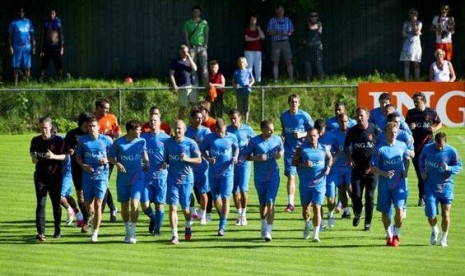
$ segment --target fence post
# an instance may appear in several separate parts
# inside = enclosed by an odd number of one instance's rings
[[[118,88],[117,90],[118,98],[118,120],[121,124],[122,120],[122,96],[121,89]]]
[[[261,121],[259,123],[265,119],[265,115],[264,100],[265,100],[264,98],[265,90],[264,86],[261,86]]]

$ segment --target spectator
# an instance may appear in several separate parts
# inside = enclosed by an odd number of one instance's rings
[[[211,107],[211,112],[212,116],[218,118],[223,116],[223,107],[224,109],[223,100],[223,89],[225,85],[225,78],[222,73],[219,72],[219,64],[217,60],[211,60],[210,63],[210,68],[209,83],[210,89],[214,87],[216,94],[216,98],[206,99],[211,103],[212,109]]]
[[[55,8],[49,8],[49,18],[46,19],[43,24],[43,34],[41,44],[41,50],[40,54],[41,58],[41,80],[43,80],[45,76],[45,72],[48,68],[49,63],[51,58],[53,60],[58,79],[61,79],[63,75],[63,63],[62,59],[64,52],[64,44],[63,29],[61,20],[57,17]]]
[[[433,133],[442,127],[441,121],[436,111],[426,106],[426,97],[424,93],[421,92],[414,94],[412,98],[415,106],[415,108],[408,110],[406,117],[406,122],[411,129],[414,141],[415,157],[413,158],[413,162],[417,176],[418,182],[418,187],[419,195],[418,206],[424,206],[425,203],[424,198],[425,193],[424,190],[424,182],[420,172],[419,161],[420,155],[425,145],[433,141]]]
[[[35,54],[35,49],[34,28],[31,21],[25,17],[25,10],[22,8],[20,8],[17,13],[18,17],[16,18],[10,23],[8,31],[9,33],[8,41],[9,47],[9,52],[12,57],[12,61],[13,75],[15,87],[18,83],[19,71],[23,65],[26,81],[29,81],[30,77],[31,59],[31,55]]]
[[[419,81],[420,77],[420,66],[422,51],[420,38],[422,27],[422,22],[418,20],[418,11],[412,7],[409,11],[408,19],[403,23],[402,31],[402,35],[404,39],[403,46],[400,57],[400,61],[404,61],[404,80],[407,81],[409,80],[410,72],[410,63],[413,63],[414,71],[414,77],[415,81]]]
[[[261,28],[257,23],[258,18],[257,14],[251,14],[249,17],[249,25],[245,29],[244,33],[245,45],[244,55],[247,60],[248,65],[247,67],[251,72],[253,68],[256,82],[261,82],[262,62],[262,42],[265,38],[265,35]]]
[[[198,102],[198,91],[192,89],[192,76],[193,72],[197,71],[197,66],[190,55],[188,46],[182,44],[179,50],[179,57],[171,62],[169,72],[170,82],[173,90],[178,96],[179,101],[179,105],[178,119],[184,118],[185,114],[185,110],[188,109],[189,103],[194,104]]]
[[[271,18],[268,23],[267,30],[267,34],[271,36],[271,59],[273,62],[273,73],[274,81],[278,82],[279,64],[281,54],[282,52],[287,68],[287,70],[290,80],[293,81],[293,74],[292,53],[290,44],[289,39],[293,35],[294,31],[294,27],[292,22],[289,17],[285,17],[284,14],[285,10],[283,5],[279,4],[276,9],[276,17]]]
[[[232,81],[233,86],[236,90],[237,107],[241,113],[241,114],[245,114],[245,123],[247,123],[249,118],[249,96],[251,92],[251,88],[255,82],[254,78],[250,70],[247,69],[247,61],[245,57],[240,57],[238,60],[239,69],[235,70]]]
[[[304,40],[305,50],[305,70],[307,82],[311,80],[312,74],[312,69],[315,68],[317,77],[321,80],[323,78],[324,74],[322,62],[323,55],[322,32],[322,24],[318,18],[318,13],[312,11],[309,15],[309,19],[307,23],[306,30],[306,35]]]
[[[453,54],[453,49],[452,36],[455,32],[455,22],[454,17],[448,15],[450,10],[449,5],[445,4],[440,6],[440,15],[436,15],[433,19],[432,24],[430,30],[436,33],[436,41],[435,45],[436,49],[442,49],[445,53],[445,59],[451,62]]]
[[[430,81],[437,82],[454,82],[456,78],[455,72],[452,63],[449,61],[444,59],[445,55],[445,54],[444,50],[440,49],[436,49],[435,54],[436,61],[431,64],[430,68],[429,77]]]
[[[200,18],[202,10],[199,6],[194,6],[191,10],[192,18],[185,22],[183,28],[185,44],[188,48],[191,56],[194,61],[200,66],[200,71],[202,78],[202,83],[205,87],[208,82],[208,71],[207,64],[208,58],[207,51],[209,39],[209,26],[206,20]],[[193,73],[195,86],[198,86],[199,84],[197,73]]]

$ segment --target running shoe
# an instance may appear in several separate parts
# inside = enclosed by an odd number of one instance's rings
[[[176,236],[172,236],[171,243],[171,244],[175,245],[179,243],[178,237]]]
[[[359,225],[361,216],[359,215],[354,215],[353,222],[353,226],[356,227]]]
[[[439,233],[439,231],[432,231],[430,238],[430,244],[432,245],[436,245]]]
[[[284,211],[289,213],[294,212],[295,208],[292,204],[288,204]]]
[[[186,241],[190,241],[192,236],[192,233],[191,228],[187,228],[186,226],[185,231],[185,239]]]
[[[314,236],[312,240],[314,242],[320,242],[320,238],[318,236]]]
[[[207,223],[207,218],[206,217],[202,217],[200,220],[200,225],[206,225]]]
[[[334,216],[332,217],[328,217],[328,224],[330,228],[334,228],[335,223],[335,219]]]
[[[267,232],[264,237],[264,239],[267,243],[268,242],[272,241],[272,238],[271,233]]]
[[[341,216],[342,219],[350,219],[351,217],[350,211],[344,211],[342,215]]]
[[[149,226],[148,230],[149,228],[149,233],[152,234],[154,234],[155,224],[156,223],[155,220],[156,219],[150,218]]]
[[[395,235],[394,235],[392,239],[392,243],[391,246],[394,247],[398,247],[400,245],[400,241],[399,236]]]
[[[38,234],[37,233],[36,238],[39,242],[43,242],[47,239],[45,239],[45,235],[43,234]]]
[[[440,245],[442,247],[447,247],[448,246],[447,241],[448,240],[441,240]]]
[[[88,228],[89,228],[88,224],[84,222],[81,227],[81,233],[86,233],[88,232]]]
[[[236,226],[238,226],[242,225],[242,220],[241,222],[242,218],[243,217],[238,217],[236,220]]]
[[[242,216],[241,219],[241,226],[247,226],[248,222],[247,223],[247,218],[244,216]]]
[[[73,223],[75,216],[75,215],[74,211],[69,211],[67,215],[66,225],[67,223],[67,225],[71,225]]]
[[[364,231],[370,231],[371,227],[371,225],[369,224],[365,224],[364,227]]]
[[[221,228],[218,230],[218,231],[217,235],[221,237],[223,237],[225,234],[225,230]]]
[[[310,237],[310,233],[311,229],[310,224],[305,224],[304,233],[303,231],[303,236],[304,240],[308,240]]]
[[[91,242],[95,243],[98,242],[98,235],[93,234],[91,237]]]
[[[111,223],[115,223],[117,219],[117,210],[116,208],[110,212],[110,221]]]
[[[387,238],[386,236],[386,246],[392,246],[393,238],[388,236]]]

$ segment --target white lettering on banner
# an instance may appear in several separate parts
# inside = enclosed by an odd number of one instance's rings
[[[463,114],[463,116],[464,120],[460,123],[455,123],[451,121],[447,115],[447,103],[451,97],[457,96],[461,97],[465,99],[465,92],[463,91],[459,91],[455,90],[447,93],[442,96],[438,101],[436,108],[437,111],[441,120],[445,125],[453,127],[463,127],[465,122],[465,108],[459,108],[459,109]],[[445,114],[445,116],[442,115]]]
[[[398,110],[402,110],[402,106],[404,106],[408,109],[416,108],[415,107],[412,97],[405,92],[399,91],[398,93],[397,91],[392,93],[397,99],[397,104],[396,109]],[[426,106],[430,107],[431,99],[431,98],[435,93],[436,92],[428,91],[419,91],[425,94],[426,102]]]

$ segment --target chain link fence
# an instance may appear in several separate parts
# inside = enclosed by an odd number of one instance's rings
[[[39,118],[46,115],[52,117],[58,126],[60,132],[64,132],[75,127],[78,115],[84,111],[94,112],[95,108],[95,101],[99,98],[105,97],[111,101],[111,113],[116,115],[122,124],[130,119],[146,121],[148,117],[148,112],[151,106],[157,106],[161,109],[163,121],[172,122],[176,120],[178,112],[178,98],[168,87],[123,87],[121,88],[4,88],[0,90],[0,133],[7,134],[33,132],[37,131],[37,123]],[[256,128],[263,119],[271,119],[279,130],[279,119],[280,113],[288,108],[287,97],[292,94],[298,94],[301,98],[301,109],[306,111],[314,118],[327,118],[334,115],[334,103],[341,100],[346,104],[349,115],[353,115],[356,104],[356,85],[289,85],[281,86],[272,86],[255,86],[250,96],[250,116],[249,123]],[[224,88],[224,108],[223,117],[227,120],[227,112],[236,106],[235,90],[230,86]],[[200,87],[200,99],[205,98],[206,93],[204,89]]]

